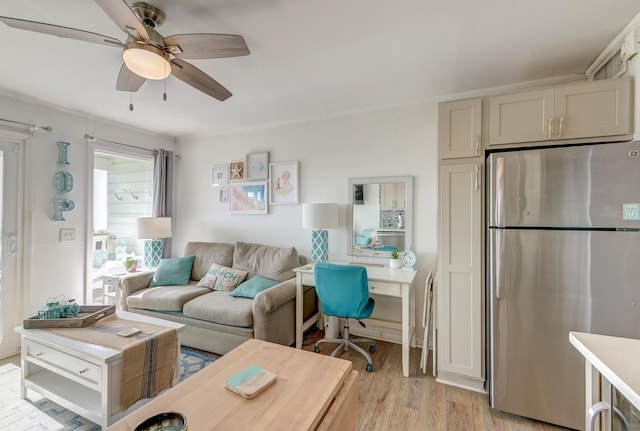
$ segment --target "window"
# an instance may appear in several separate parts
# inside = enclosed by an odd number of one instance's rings
[[[115,299],[114,286],[103,283],[102,277],[106,275],[119,275],[125,272],[124,261],[127,256],[143,256],[144,242],[136,238],[136,217],[152,215],[153,163],[153,155],[152,151],[128,150],[109,151],[105,148],[95,148],[93,155],[93,206],[91,222],[92,242],[90,264],[91,290],[88,294],[89,302],[95,304],[113,304]]]

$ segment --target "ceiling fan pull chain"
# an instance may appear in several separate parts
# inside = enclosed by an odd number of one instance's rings
[[[164,65],[165,71],[165,77],[163,81],[164,87],[163,100],[165,101],[167,100],[166,85],[167,79],[166,68],[166,64]]]
[[[130,111],[133,111],[133,105],[132,100],[133,92],[130,92],[130,103],[129,107]]]

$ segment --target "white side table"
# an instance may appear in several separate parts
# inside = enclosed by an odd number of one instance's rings
[[[110,305],[108,298],[113,298],[113,302],[118,310],[122,308],[121,305],[118,284],[119,279],[127,273],[115,273],[117,274],[102,275],[103,295],[103,304]]]
[[[121,310],[122,308],[121,290],[119,286],[119,282],[121,278],[130,273],[126,272],[119,272],[121,273],[108,274],[102,276],[103,290],[103,304],[110,305],[108,302],[108,298],[113,298],[113,300],[117,310]],[[141,273],[151,271],[150,269],[140,270],[134,272],[136,273]]]

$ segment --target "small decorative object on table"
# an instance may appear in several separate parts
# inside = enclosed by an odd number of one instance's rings
[[[75,299],[71,299],[66,302],[61,304],[57,297],[48,299],[44,307],[38,310],[38,319],[54,319],[72,317],[76,316],[80,309],[79,305],[75,301]]]
[[[182,413],[174,412],[168,412],[164,413],[160,413],[145,420],[135,427],[133,431],[183,431],[187,430],[187,419]]]
[[[413,270],[416,262],[416,257],[411,248],[410,246],[409,250],[406,250],[402,255],[402,262],[404,265],[403,269]]]
[[[250,365],[225,380],[225,387],[230,390],[240,395],[245,398],[249,399],[253,398],[275,382],[277,378],[275,374],[255,365]]]
[[[106,306],[102,305],[93,306],[88,304],[83,306],[72,303],[61,304],[56,300],[57,305],[52,301],[48,301],[46,306],[38,311],[38,315],[23,320],[23,326],[25,329],[42,328],[51,328],[55,327],[66,328],[86,327],[107,316],[115,313],[115,305]],[[57,315],[59,317],[52,317]]]
[[[127,256],[124,263],[126,271],[129,272],[136,272],[137,270],[138,261],[139,261],[137,257],[133,256]]]
[[[401,267],[402,265],[402,260],[399,258],[399,254],[397,249],[396,249],[391,252],[391,257],[389,261],[389,264],[390,268],[396,269]]]

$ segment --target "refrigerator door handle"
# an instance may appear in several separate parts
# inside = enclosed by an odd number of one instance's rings
[[[504,174],[505,166],[503,157],[496,157],[496,168],[495,172],[496,178],[495,194],[496,196],[494,213],[496,226],[502,227],[505,225],[504,190]]]
[[[505,233],[503,229],[495,229],[494,232],[494,257],[493,255],[495,272],[494,277],[495,294],[497,299],[499,300],[503,298],[504,282],[504,268],[503,261],[505,237]]]

